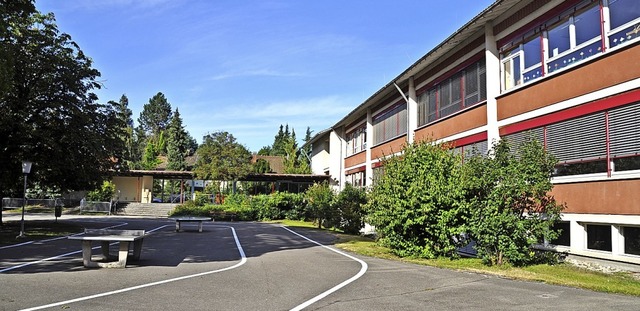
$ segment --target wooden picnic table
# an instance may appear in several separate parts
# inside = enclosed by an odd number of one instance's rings
[[[198,227],[198,232],[202,232],[203,224],[204,221],[210,221],[213,219],[210,217],[186,216],[183,216],[181,217],[171,217],[171,219],[174,219],[176,224],[176,232],[179,232],[181,229],[181,223],[186,222],[197,222],[199,226]]]
[[[133,260],[139,260],[142,247],[143,240],[146,235],[144,230],[124,230],[102,229],[86,229],[82,235],[69,236],[68,239],[82,241],[82,248],[83,266],[91,268],[99,267],[114,268],[125,268],[126,266],[129,250],[129,246],[133,241]],[[92,241],[97,241],[101,242],[101,248],[104,259],[108,262],[98,262],[92,260]],[[111,242],[119,242],[118,257],[110,255],[109,248]],[[118,261],[108,261],[116,258]]]

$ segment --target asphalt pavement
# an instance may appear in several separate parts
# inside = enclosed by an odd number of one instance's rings
[[[151,234],[144,240],[140,261],[128,261],[125,269],[88,269],[83,267],[80,242],[63,237],[32,243],[26,243],[0,247],[0,310],[369,310],[640,310],[640,297],[607,294],[566,287],[511,280],[481,274],[453,271],[349,254],[331,247],[335,239],[330,234],[297,228],[284,228],[279,225],[251,222],[206,222],[202,233],[197,232],[197,225],[184,224],[182,232],[176,232],[173,220],[109,216],[76,217],[64,215],[59,221],[78,223],[87,228],[144,229]],[[28,216],[27,219],[44,218],[53,216]],[[95,244],[94,259],[101,252]],[[5,222],[14,218],[5,214]],[[118,250],[115,244],[110,251]]]

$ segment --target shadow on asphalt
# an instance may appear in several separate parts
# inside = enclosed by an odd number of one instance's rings
[[[239,242],[246,257],[258,257],[267,253],[315,247],[319,246],[284,229],[280,225],[254,222],[205,222],[202,233],[198,232],[195,224],[183,225],[180,232],[175,232],[175,221],[161,219],[96,217],[64,220],[88,228],[141,229],[152,231],[149,236],[145,237],[140,260],[136,261],[128,260],[126,269],[154,266],[161,267],[176,267],[184,263],[236,262],[242,259],[231,228],[235,229]],[[60,238],[0,248],[0,274],[28,274],[62,272],[73,272],[78,273],[95,270],[85,268],[82,263],[81,243],[79,241]],[[324,245],[329,245],[335,243],[336,237],[329,233],[306,228],[291,228],[291,229]],[[93,259],[97,260],[101,253],[98,242],[94,242]],[[117,254],[118,244],[110,245],[110,254]],[[20,265],[26,265],[20,268],[10,269]],[[28,222],[24,225],[28,228]]]

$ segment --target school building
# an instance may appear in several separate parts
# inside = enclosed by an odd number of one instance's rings
[[[347,183],[368,187],[382,170],[380,158],[401,152],[403,144],[425,139],[450,142],[464,155],[475,148],[486,152],[493,142],[506,137],[516,144],[532,132],[560,161],[553,178],[553,195],[567,206],[562,218],[563,235],[552,247],[577,255],[640,264],[640,0],[497,0],[328,129],[312,138],[312,169],[314,173],[330,175],[336,187],[341,188]]]

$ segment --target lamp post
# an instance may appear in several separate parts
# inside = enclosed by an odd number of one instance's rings
[[[21,238],[25,236],[24,233],[24,216],[27,199],[26,191],[27,187],[27,176],[30,172],[32,164],[32,162],[30,161],[24,160],[22,163],[22,170],[24,177],[24,182],[23,203],[22,209],[21,224],[21,229],[20,233],[17,237],[17,238]]]

